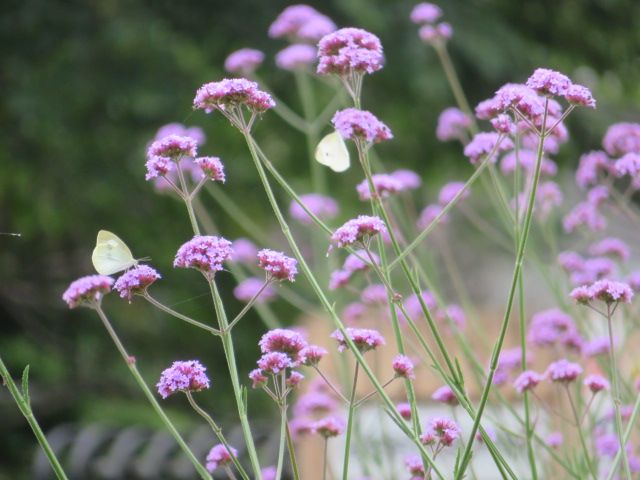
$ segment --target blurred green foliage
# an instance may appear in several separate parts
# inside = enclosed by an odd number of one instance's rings
[[[239,135],[219,116],[191,112],[190,104],[197,86],[222,77],[224,57],[233,50],[246,46],[259,47],[268,55],[259,75],[279,97],[300,110],[291,75],[274,68],[273,55],[286,44],[266,37],[267,26],[288,3],[282,1],[246,0],[228,2],[105,0],[92,2],[53,0],[5,0],[0,7],[0,232],[22,232],[22,238],[0,236],[0,354],[15,373],[30,363],[34,407],[45,428],[61,422],[102,421],[117,424],[158,423],[134,385],[95,315],[87,310],[68,311],[59,297],[71,280],[91,272],[90,255],[98,229],[107,228],[121,234],[137,256],[149,255],[165,278],[153,291],[169,304],[199,296],[206,288],[193,272],[172,272],[171,259],[177,247],[191,236],[183,206],[166,195],[158,195],[144,179],[144,150],[160,125],[176,121],[204,127],[208,138],[204,152],[223,157],[229,175],[225,191],[242,202],[261,228],[274,232],[262,193]],[[640,96],[640,3],[634,0],[557,1],[449,0],[441,6],[456,32],[449,48],[472,106],[491,95],[503,82],[522,82],[535,67],[548,65],[593,88],[599,110],[575,114],[569,122],[574,141],[557,156],[562,166],[571,169],[581,151],[597,148],[608,123],[637,119]],[[466,166],[457,144],[439,144],[434,137],[437,115],[454,102],[434,52],[417,40],[416,27],[407,20],[413,1],[336,0],[310,3],[342,26],[359,26],[379,35],[386,50],[387,66],[365,82],[364,105],[391,126],[397,140],[379,149],[381,156],[402,167],[414,168],[424,176],[430,199],[434,187]],[[208,367],[214,383],[211,393],[201,397],[217,416],[233,411],[220,345],[139,302],[128,305],[113,295],[104,304],[149,383],[155,383],[160,371],[176,358],[200,358]],[[256,133],[287,177],[302,191],[309,188],[304,140],[273,114],[265,114]],[[25,478],[34,441],[5,392],[0,392],[0,478]],[[257,356],[256,340],[265,328],[254,315],[242,322],[236,334],[242,376]],[[205,195],[205,206],[227,238],[246,234]],[[353,203],[353,182],[361,180],[356,172],[343,176],[331,175],[333,194]],[[207,296],[180,304],[180,309],[201,319],[213,319]],[[184,426],[196,421],[179,398],[165,402]],[[283,323],[291,323],[297,314],[281,304],[274,307]],[[229,275],[222,275],[222,289],[227,296],[234,284]],[[258,410],[259,395],[250,396],[254,412],[271,412],[270,408]],[[241,306],[230,297],[229,310],[236,313]]]

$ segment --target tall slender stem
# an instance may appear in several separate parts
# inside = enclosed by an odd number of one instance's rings
[[[328,451],[328,438],[324,437],[323,459],[323,480],[326,480],[327,476]]]
[[[176,441],[199,473],[200,477],[206,480],[212,480],[211,476],[204,467],[197,459],[164,411],[149,388],[137,369],[134,359],[127,352],[124,346],[117,335],[106,315],[100,306],[96,304],[94,307],[116,347],[120,353],[139,387],[140,387],[150,403]]]
[[[207,422],[218,439],[228,451],[231,458],[242,478],[249,480],[247,473],[239,462],[235,455],[232,454],[231,447],[224,436],[222,430],[208,413],[201,407],[197,403],[193,397],[192,392],[186,391],[186,396],[193,409]]]
[[[10,373],[0,357],[0,375],[17,405],[20,411],[27,421],[50,464],[56,476],[60,480],[67,480],[67,477],[55,453],[49,443],[45,435],[41,429],[33,413],[27,393],[28,392],[22,392],[26,395],[23,395],[15,384]]]
[[[609,342],[610,361],[611,365],[612,387],[612,392],[615,416],[615,420],[617,435],[619,440],[622,457],[622,463],[627,480],[631,480],[631,475],[627,453],[625,447],[625,442],[623,436],[623,432],[621,412],[621,401],[619,383],[619,374],[617,364],[613,334],[612,321],[612,314],[611,305],[607,303],[607,319]]]
[[[359,369],[359,363],[356,362],[354,371],[353,384],[349,400],[348,417],[345,440],[345,448],[343,464],[343,480],[348,480],[349,463],[350,457],[351,437],[353,426],[356,403],[355,400]]]
[[[236,363],[234,347],[232,338],[223,304],[214,280],[209,280],[210,287],[214,303],[214,306],[219,323],[220,330],[223,332],[221,336],[223,347],[229,370],[241,425],[245,441],[249,455],[254,476],[257,480],[262,480],[261,470],[253,437],[249,423],[247,413],[247,406],[245,405]]]
[[[287,424],[287,393],[285,371],[280,373],[281,389],[281,395],[280,399],[281,403],[280,408],[281,420],[278,456],[275,480],[281,480],[284,458],[285,443]]]
[[[170,308],[171,307],[166,306],[154,298],[146,291],[142,296],[144,298],[150,303],[159,309],[169,314],[190,324],[207,331],[217,336],[218,336],[222,333],[218,329],[197,321]]]
[[[574,420],[576,429],[577,429],[586,463],[590,473],[594,480],[597,480],[597,475],[594,469],[590,454],[590,452],[585,439],[584,434],[580,425],[580,418],[567,383],[564,386],[568,397]]]
[[[291,434],[288,422],[286,424],[286,433],[287,447],[289,451],[289,456],[291,464],[294,480],[301,480],[295,450],[295,446]]]

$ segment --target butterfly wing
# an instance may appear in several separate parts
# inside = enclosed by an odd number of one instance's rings
[[[342,136],[337,132],[332,132],[324,137],[318,144],[315,151],[315,158],[319,163],[328,167],[336,172],[342,172],[347,170],[350,165],[350,159],[348,150]]]
[[[96,245],[93,251],[92,258],[92,262],[94,267],[99,274],[108,275],[127,269],[137,264],[137,260],[133,258],[133,256],[127,245],[116,235],[111,232],[102,229],[98,234]]]

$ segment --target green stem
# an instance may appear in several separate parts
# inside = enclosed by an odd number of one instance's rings
[[[67,480],[67,477],[55,453],[51,447],[45,435],[41,429],[32,411],[27,392],[23,395],[15,384],[7,368],[0,357],[0,374],[20,411],[27,421],[37,440],[44,452],[56,476],[60,480]],[[26,384],[23,384],[23,389],[28,388]]]
[[[564,385],[568,397],[572,412],[576,428],[577,429],[586,463],[589,471],[594,480],[597,480],[597,475],[594,469],[592,460],[591,460],[589,448],[588,448],[584,434],[580,425],[580,420],[578,412],[567,384]]]
[[[511,315],[518,280],[522,267],[531,225],[538,184],[540,179],[540,174],[545,136],[544,130],[540,135],[537,151],[535,174],[529,196],[523,229],[519,242],[515,265],[505,312],[497,341],[492,355],[489,374],[482,392],[481,398],[470,436],[461,461],[461,467],[455,480],[459,480],[462,478],[471,457],[472,445],[484,411],[492,385],[495,372],[497,367],[499,355],[503,345]],[[542,125],[546,124],[549,99],[546,99]]]
[[[150,403],[178,444],[189,459],[201,477],[206,480],[212,480],[212,477],[197,459],[164,411],[149,388],[136,367],[135,360],[128,354],[100,305],[96,304],[94,308],[98,314],[111,338],[121,355],[139,387],[140,387]]]
[[[291,434],[289,426],[287,421],[286,428],[286,433],[287,447],[289,451],[289,456],[293,472],[294,480],[300,480],[300,474],[297,462],[295,451],[295,446]]]
[[[285,441],[287,425],[287,393],[285,371],[280,373],[281,381],[281,400],[282,404],[280,406],[281,419],[279,444],[277,465],[276,470],[276,480],[281,480],[284,459]]]
[[[356,363],[355,368],[351,393],[349,400],[348,414],[348,418],[346,430],[344,459],[343,464],[343,480],[348,480],[349,463],[350,457],[351,438],[356,404],[355,399],[359,370],[359,363]]]
[[[609,304],[607,304],[607,320],[609,340],[609,346],[612,380],[612,392],[615,415],[616,430],[620,444],[620,449],[622,456],[622,462],[626,479],[631,480],[631,474],[623,434],[622,420],[620,408],[621,404],[619,381],[619,372],[618,372],[612,326],[612,312]]]
[[[183,171],[178,162],[177,167],[178,174],[181,187],[183,194],[182,196],[186,206],[190,222],[195,235],[200,235],[200,231],[193,207],[193,200],[188,192],[186,183]]]
[[[239,462],[235,455],[233,455],[231,447],[224,436],[222,430],[208,413],[196,403],[190,391],[186,391],[185,393],[188,400],[193,409],[201,416],[205,419],[220,442],[222,443],[229,453],[232,460],[242,478],[249,480],[247,473]]]
[[[229,330],[231,330],[244,316],[252,307],[256,302],[258,298],[271,282],[268,278],[256,293],[236,316],[229,324],[227,328]]]
[[[326,192],[326,173],[323,167],[315,160],[314,155],[315,149],[319,139],[317,129],[312,123],[315,119],[316,111],[313,92],[311,86],[309,73],[303,69],[295,69],[294,74],[296,84],[301,100],[304,118],[307,125],[305,132],[308,158],[310,165],[312,187],[315,192],[322,193]]]
[[[214,303],[215,312],[219,322],[219,326],[222,333],[221,337],[224,351],[229,370],[241,425],[251,464],[254,476],[258,480],[262,480],[261,471],[256,449],[247,414],[247,407],[244,402],[242,388],[240,384],[236,362],[233,342],[226,315],[223,303],[214,280],[209,279],[209,283]]]
[[[328,438],[326,437],[324,438],[323,459],[323,477],[322,475],[323,480],[326,480],[327,476],[328,451]]]
[[[633,427],[636,421],[638,415],[640,411],[640,394],[637,395],[634,407],[624,434],[623,441],[625,445],[627,443],[633,431]],[[608,474],[606,480],[612,480],[613,478],[619,462],[622,457],[622,453],[623,449],[619,449],[613,461]]]
[[[221,336],[221,332],[215,328],[195,320],[174,310],[167,306],[166,306],[154,298],[147,292],[146,292],[141,296],[145,299],[150,303],[159,309],[169,314],[190,324],[207,331],[217,336]]]

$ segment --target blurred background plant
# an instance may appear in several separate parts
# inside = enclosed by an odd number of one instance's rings
[[[144,179],[145,147],[160,126],[174,121],[202,127],[207,135],[206,154],[221,155],[230,179],[225,191],[249,207],[263,229],[273,229],[265,200],[240,138],[219,115],[206,117],[189,109],[196,87],[224,76],[223,61],[230,52],[243,47],[260,48],[267,56],[258,74],[281,99],[300,110],[290,73],[277,69],[272,58],[285,44],[267,37],[268,26],[289,2],[252,0],[199,2],[82,1],[8,0],[0,6],[0,223],[1,232],[21,232],[22,238],[0,236],[0,354],[14,373],[30,363],[33,406],[44,428],[67,422],[160,426],[131,380],[99,323],[89,311],[69,311],[59,297],[71,280],[92,272],[90,256],[98,229],[107,228],[122,236],[137,257],[150,256],[167,280],[155,286],[155,294],[198,318],[207,317],[210,306],[194,298],[206,292],[194,276],[179,276],[169,267],[176,248],[191,234],[181,203],[158,193]],[[567,2],[448,1],[442,7],[455,32],[449,48],[472,106],[489,96],[506,81],[524,81],[535,67],[548,65],[591,87],[598,102],[598,111],[579,110],[571,118],[572,140],[556,158],[562,171],[575,168],[580,153],[598,148],[604,131],[611,122],[639,121],[640,83],[640,4],[632,0]],[[438,113],[455,103],[433,50],[421,43],[408,19],[413,1],[345,0],[309,3],[341,26],[358,26],[378,34],[385,48],[386,67],[368,83],[364,106],[373,105],[398,139],[384,146],[384,156],[420,173],[429,193],[467,166],[457,143],[441,143],[434,138]],[[151,384],[173,358],[197,358],[210,367],[216,393],[201,400],[216,412],[234,411],[226,374],[216,375],[215,366],[225,364],[221,349],[211,349],[211,339],[196,334],[140,301],[128,306],[113,296],[105,301],[121,334]],[[27,479],[35,441],[8,395],[0,391],[0,479]],[[307,185],[308,169],[304,139],[274,115],[255,133],[292,184]],[[262,325],[253,314],[238,326],[237,342],[241,373],[252,369]],[[354,169],[345,175],[329,174],[335,194],[356,204],[353,185],[362,179]],[[206,207],[228,239],[246,234],[205,195]],[[181,427],[193,426],[197,420],[179,402],[168,400],[165,405]],[[285,325],[295,320],[286,304],[277,301],[272,308]],[[232,278],[221,277],[225,291],[232,291]],[[226,300],[236,312],[242,307],[232,296]]]

